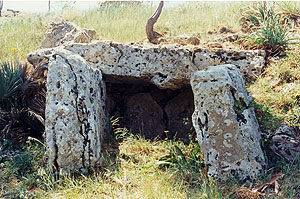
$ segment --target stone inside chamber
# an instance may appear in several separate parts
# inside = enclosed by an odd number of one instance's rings
[[[189,136],[195,136],[195,132],[191,118],[194,111],[194,102],[193,93],[190,85],[186,85],[185,87],[178,89],[159,89],[157,86],[146,81],[138,80],[120,80],[104,77],[104,81],[106,82],[107,98],[107,105],[109,116],[115,118],[119,118],[119,127],[126,128],[134,134],[143,136],[147,139],[152,139],[156,138],[165,139],[180,139],[185,142],[189,142]]]

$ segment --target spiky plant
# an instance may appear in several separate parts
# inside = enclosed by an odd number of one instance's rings
[[[242,40],[241,46],[246,49],[263,49],[267,51],[271,55],[276,55],[286,50],[290,44],[296,44],[298,39],[299,38],[290,38],[289,34],[289,30],[286,23],[282,23],[285,21],[279,14],[275,12],[273,7],[264,2],[265,3],[261,3],[255,4],[244,11],[243,15],[240,21],[244,30],[250,34],[246,36]]]
[[[242,27],[242,30],[249,33],[256,29],[259,29],[265,22],[274,17],[276,17],[276,15],[272,7],[266,4],[268,3],[265,2],[257,2],[259,3],[255,3],[243,9],[242,16],[239,21]]]
[[[0,63],[0,142],[6,140],[12,143],[16,143],[24,141],[28,136],[41,137],[42,133],[44,130],[44,121],[45,99],[46,94],[45,79],[41,73],[41,65],[35,68],[15,63]]]
[[[12,107],[15,102],[15,96],[17,95],[21,88],[23,82],[21,77],[22,73],[22,68],[14,65],[16,64],[7,62],[5,63],[1,63],[0,66],[1,66],[0,71],[0,109],[4,111],[9,111],[13,108]]]

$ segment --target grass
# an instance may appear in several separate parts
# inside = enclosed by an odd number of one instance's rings
[[[195,162],[201,163],[204,160],[200,152],[196,159],[193,155],[193,151],[197,151],[198,144],[193,142],[189,145],[185,145],[179,141],[164,141],[158,140],[150,141],[140,137],[130,135],[120,142],[118,147],[114,146],[106,146],[106,165],[101,172],[96,174],[60,177],[59,179],[47,171],[44,165],[42,158],[44,154],[42,145],[34,140],[29,140],[23,148],[25,152],[22,156],[23,161],[19,161],[19,156],[11,160],[1,164],[0,182],[0,198],[71,198],[137,198],[206,198],[221,199],[230,198],[239,198],[237,192],[242,185],[237,183],[233,178],[218,182],[216,182],[206,176],[205,171],[202,167],[196,169]],[[296,198],[299,196],[300,172],[300,161],[293,164],[282,161],[278,163],[264,176],[260,180],[253,183],[256,185],[271,178],[272,174],[277,173],[280,169],[286,176],[278,183],[282,184],[282,197],[278,197],[272,194],[270,189],[264,192],[266,193],[270,192],[269,198]],[[169,164],[162,163],[162,160],[169,156],[171,153],[176,160]],[[175,147],[179,149],[180,153],[174,152]],[[188,161],[181,161],[184,159]]]
[[[270,65],[266,70],[264,75],[259,78],[256,82],[249,87],[250,92],[251,91],[252,95],[257,103],[262,104],[269,113],[269,114],[273,115],[273,118],[277,118],[283,121],[292,126],[299,126],[300,122],[300,55],[296,52],[290,51],[287,57],[283,59],[277,64]]]
[[[129,5],[120,3],[122,4],[86,11],[82,13],[76,12],[67,12],[63,14],[63,18],[73,21],[80,26],[95,29],[99,34],[101,38],[118,41],[138,41],[146,39],[145,30],[145,25],[149,17],[154,13],[156,6],[144,5]],[[160,17],[155,26],[159,32],[163,33],[164,31],[170,37],[182,34],[186,34],[199,33],[205,35],[207,31],[221,25],[229,26],[237,30],[240,27],[233,21],[239,13],[238,4],[236,3],[227,4],[218,2],[219,3],[212,3],[195,2],[191,3],[187,3],[179,7],[173,8],[164,8]]]
[[[45,16],[41,16],[29,15],[29,16],[22,18],[17,17],[10,20],[10,22],[4,23],[0,25],[0,36],[1,40],[0,45],[0,60],[5,61],[9,61],[17,59],[24,61],[26,60],[26,55],[32,51],[38,49],[42,40],[45,36],[46,29],[45,25],[51,21]]]
[[[0,158],[0,198],[7,198],[242,198],[236,193],[243,186],[249,186],[249,184],[239,184],[232,178],[220,182],[216,182],[206,176],[202,155],[198,150],[198,145],[193,142],[188,146],[179,141],[166,141],[158,140],[150,141],[143,138],[128,135],[118,140],[118,146],[109,146],[105,147],[107,155],[104,160],[106,165],[100,173],[88,175],[67,176],[57,179],[55,175],[47,171],[45,167],[43,146],[36,141],[30,140],[24,146],[20,146],[22,154],[10,160],[2,161]],[[17,59],[25,62],[28,53],[39,48],[41,42],[47,29],[46,25],[57,17],[74,22],[82,27],[96,29],[98,38],[124,42],[145,40],[145,23],[155,10],[157,6],[145,5],[133,5],[119,4],[105,9],[97,9],[81,12],[66,9],[63,13],[52,15],[28,15],[22,18],[12,18],[6,23],[0,24],[0,60],[9,61]],[[272,64],[266,68],[264,74],[248,87],[254,98],[254,103],[261,128],[271,133],[283,122],[299,128],[300,118],[300,57],[297,51],[290,53],[277,64]],[[235,31],[241,28],[238,22],[242,8],[246,3],[199,3],[188,3],[181,7],[170,9],[164,9],[155,27],[158,32],[165,33],[169,38],[182,34],[196,34],[202,41],[210,38],[206,31],[217,29],[221,26],[231,27]],[[265,175],[260,178],[254,185],[264,182],[277,172],[282,171],[286,176],[278,182],[282,185],[282,196],[271,195],[266,198],[300,198],[300,162],[287,163],[283,160],[273,164]],[[285,5],[281,9],[291,13],[298,13],[298,9]],[[265,193],[272,191],[268,189]]]
[[[290,29],[288,25],[292,24],[291,20],[280,15],[278,11],[277,13],[274,8],[274,4],[270,5],[265,2],[259,2],[258,5],[249,7],[243,12],[242,17],[240,21],[244,29],[251,34],[244,36],[245,40],[242,42],[242,46],[247,49],[264,49],[270,55],[277,55],[287,49],[289,45],[298,43],[299,38],[291,38],[289,33]],[[286,21],[286,23],[282,22]]]
[[[10,19],[9,22],[1,24],[0,29],[0,60],[9,60],[18,58],[22,61],[26,61],[26,55],[31,52],[39,48],[41,42],[44,38],[47,30],[47,26],[50,22],[59,18],[74,22],[81,27],[97,30],[97,38],[122,42],[142,41],[146,40],[145,25],[149,17],[154,13],[156,6],[151,4],[133,5],[128,5],[121,3],[104,8],[97,8],[86,11],[77,11],[66,9],[61,13],[57,13],[53,15],[44,14],[42,15],[27,15]],[[167,34],[166,36],[171,37],[182,34],[196,34],[202,41],[208,38],[207,30],[218,29],[218,26],[223,26],[230,27],[235,30],[239,30],[239,26],[235,19],[239,15],[241,4],[235,3],[211,3],[195,2],[193,3],[187,3],[180,7],[176,8],[165,8],[155,26],[156,31]]]
[[[88,176],[81,175],[77,177],[68,176],[55,180],[51,174],[46,173],[44,168],[41,162],[37,163],[32,167],[32,162],[33,158],[26,155],[27,159],[22,163],[14,160],[7,162],[2,166],[3,172],[0,177],[2,186],[0,190],[0,195],[20,196],[22,194],[31,192],[36,198],[136,198],[203,198],[207,196],[214,198],[222,198],[221,194],[218,190],[218,188],[214,182],[206,178],[201,171],[191,173],[186,171],[185,168],[180,168],[171,166],[167,167],[160,167],[159,159],[169,154],[170,147],[176,147],[180,148],[185,157],[189,157],[189,153],[197,144],[192,144],[186,147],[182,142],[166,141],[151,141],[135,137],[132,135],[122,141],[119,146],[119,151],[109,151],[106,161],[107,166],[101,173]],[[31,164],[32,168],[32,173],[23,173],[20,175],[19,169],[26,168]],[[29,148],[25,154],[35,154]],[[32,184],[38,184],[41,186],[32,186],[29,182],[33,180]],[[18,181],[18,186],[13,184]],[[30,142],[30,146],[35,144]]]

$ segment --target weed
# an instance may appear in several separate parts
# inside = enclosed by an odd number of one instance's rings
[[[300,105],[299,101],[300,91],[300,87],[298,82],[300,81],[300,56],[296,53],[288,52],[286,58],[281,60],[279,63],[269,66],[266,70],[264,76],[260,77],[256,82],[249,87],[249,89],[255,99],[256,105],[256,112],[261,125],[263,129],[267,129],[271,131],[278,127],[281,121],[294,126],[299,126],[299,116],[298,114]]]
[[[12,167],[18,176],[25,176],[25,175],[33,170],[33,165],[34,167],[32,156],[27,152],[20,154],[14,157],[12,161]]]
[[[271,55],[275,55],[286,50],[290,44],[297,44],[298,38],[290,38],[288,28],[285,24],[282,24],[283,18],[279,14],[275,13],[274,8],[270,6],[265,2],[264,3],[260,3],[256,6],[249,7],[243,14],[243,16],[241,19],[242,25],[250,34],[244,37],[244,41],[242,43],[242,47],[249,49],[263,49],[267,51]]]

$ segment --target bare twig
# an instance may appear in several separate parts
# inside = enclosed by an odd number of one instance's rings
[[[156,11],[148,20],[146,26],[146,31],[147,37],[149,41],[149,42],[157,44],[158,43],[157,40],[160,36],[161,37],[163,36],[157,32],[156,33],[153,29],[153,27],[160,15],[163,7],[163,1],[161,1]]]
[[[21,11],[16,11],[11,9],[7,9],[7,11],[9,11],[13,13],[14,15],[15,17],[16,15],[17,14]]]
[[[277,188],[278,189],[278,183],[276,188],[276,185],[275,182],[277,182],[278,179],[283,177],[284,175],[284,174],[280,172],[281,173],[275,174],[273,175],[269,181],[268,179],[268,181],[261,184],[257,186],[252,190],[255,192],[259,191],[263,192],[269,185],[275,184],[275,189]]]

